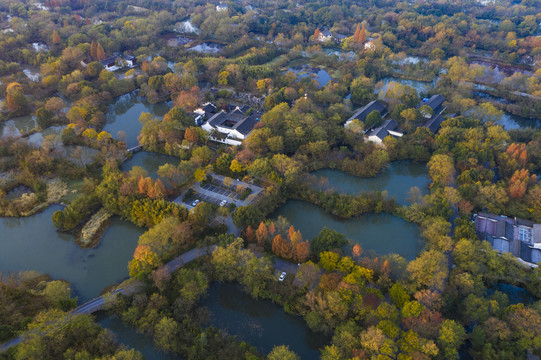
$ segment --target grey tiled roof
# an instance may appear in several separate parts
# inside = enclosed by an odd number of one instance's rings
[[[355,113],[346,121],[350,121],[354,119],[358,119],[359,121],[363,122],[365,121],[368,114],[375,110],[379,111],[382,116],[387,113],[387,110],[385,105],[379,101],[378,100],[374,100],[369,103],[363,107],[356,110]]]
[[[440,128],[442,123],[445,119],[442,115],[435,115],[430,118],[424,125],[424,127],[427,127],[432,133],[436,133],[439,129]]]

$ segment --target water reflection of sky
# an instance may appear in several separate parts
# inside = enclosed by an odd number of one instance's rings
[[[286,345],[304,360],[320,359],[320,353],[318,349],[324,347],[330,340],[324,336],[310,331],[303,318],[288,314],[278,305],[268,300],[256,300],[242,291],[239,285],[230,283],[215,283],[210,288],[208,297],[201,303],[212,311],[211,323],[218,328],[225,330],[228,334],[237,336],[239,341],[245,341],[267,355],[275,345]]]

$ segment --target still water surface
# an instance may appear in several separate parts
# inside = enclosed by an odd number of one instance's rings
[[[151,113],[153,116],[161,118],[170,110],[171,104],[166,102],[155,104],[151,104],[147,102],[142,98],[135,95],[135,92],[118,97],[109,109],[106,118],[106,124],[103,130],[109,132],[114,139],[119,139],[119,131],[125,132],[125,139],[128,149],[138,145],[137,136],[141,133],[142,125],[139,121],[141,113],[146,112]]]
[[[122,164],[122,171],[129,171],[135,166],[141,167],[147,171],[149,177],[155,179],[158,177],[157,172],[160,166],[167,164],[172,164],[176,166],[180,163],[179,159],[172,156],[165,155],[151,152],[142,151],[134,154],[131,158]]]
[[[323,169],[310,173],[317,178],[316,183],[318,188],[329,189],[342,193],[354,195],[364,192],[383,191],[387,191],[389,197],[395,197],[398,203],[402,205],[408,205],[407,198],[412,187],[416,187],[420,190],[422,195],[427,194],[430,181],[427,171],[426,164],[422,163],[406,162],[393,162],[379,174],[375,177],[367,178],[360,178],[335,169]]]
[[[310,331],[303,318],[285,313],[282,307],[268,300],[256,300],[241,290],[240,285],[229,283],[214,283],[209,289],[207,298],[203,300],[202,305],[208,307],[212,313],[211,320],[212,325],[224,330],[231,335],[236,335],[240,341],[244,341],[256,347],[260,352],[268,354],[274,346],[283,345],[289,345],[290,350],[294,351],[302,359],[320,359],[319,349],[330,343],[328,339],[321,334]]]
[[[414,259],[422,248],[419,228],[414,224],[387,213],[365,215],[348,219],[340,219],[329,214],[319,207],[307,202],[296,200],[289,200],[286,204],[275,212],[275,217],[283,216],[297,229],[301,231],[303,238],[311,240],[325,227],[344,234],[348,238],[361,245],[365,252],[371,250],[378,254],[396,253],[408,260]]]
[[[107,317],[103,315],[99,315],[97,319],[98,323],[103,327],[108,329],[115,334],[118,342],[125,345],[129,348],[133,348],[143,354],[145,360],[176,360],[181,358],[172,354],[161,352],[155,345],[151,336],[147,336],[137,332],[136,329],[127,325],[118,318],[113,316]]]
[[[96,297],[104,288],[128,277],[128,263],[131,259],[139,237],[145,231],[117,217],[113,218],[112,224],[107,228],[98,247],[91,249],[83,249],[74,243],[74,236],[57,232],[51,220],[52,213],[63,208],[59,205],[52,205],[41,213],[25,218],[0,218],[0,272],[6,274],[20,271],[33,270],[49,275],[54,279],[63,279],[70,282],[75,295],[79,297],[78,303],[82,303]]]

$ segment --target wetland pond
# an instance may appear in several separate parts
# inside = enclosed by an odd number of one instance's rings
[[[155,345],[152,336],[147,336],[138,332],[135,328],[129,326],[117,317],[111,316],[108,317],[103,314],[99,314],[97,317],[97,322],[103,327],[108,329],[114,333],[118,342],[125,345],[129,348],[133,348],[138,351],[144,356],[145,360],[177,360],[181,358],[172,354],[161,352]]]
[[[304,238],[310,240],[317,236],[324,227],[343,233],[346,237],[361,245],[365,251],[372,251],[378,254],[385,254],[396,253],[408,260],[414,259],[421,250],[420,231],[417,225],[408,222],[393,215],[385,213],[364,215],[348,219],[342,219],[328,213],[320,207],[307,202],[296,200],[289,200],[286,204],[275,212],[274,217],[282,216],[288,220],[296,229],[300,230]],[[334,169],[323,169],[311,173],[314,177],[324,178],[328,181],[316,182],[318,185],[341,193],[354,194],[371,191],[387,191],[390,196],[394,196],[399,204],[404,205],[411,187],[416,186],[421,190],[421,194],[427,194],[430,182],[425,164],[409,162],[396,162],[391,164],[378,175],[372,178],[359,178]]]
[[[421,250],[420,232],[417,226],[393,215],[385,213],[365,215],[348,219],[341,219],[329,214],[321,208],[308,202],[296,200],[289,200],[286,204],[275,212],[275,217],[281,216],[287,219],[296,229],[301,231],[304,239],[312,239],[317,236],[324,226],[343,234],[354,242],[360,244],[365,252],[371,250],[378,254],[385,254],[396,253],[408,260],[413,260]]]
[[[292,72],[300,79],[308,77],[315,79],[321,87],[323,87],[328,84],[331,79],[330,74],[326,70],[315,67],[311,67],[307,65],[302,65],[300,66],[287,68],[289,69],[287,70]]]
[[[105,288],[123,280],[128,277],[128,263],[131,259],[139,237],[144,230],[115,216],[111,224],[105,231],[98,246],[91,249],[82,249],[74,241],[74,235],[57,232],[51,218],[54,212],[63,208],[59,205],[53,205],[40,213],[26,218],[0,218],[0,248],[0,270],[4,275],[21,271],[33,270],[49,275],[54,279],[62,279],[70,282],[75,296],[79,296],[78,303],[83,303],[97,296]]]
[[[161,118],[170,110],[171,106],[170,102],[164,102],[156,104],[151,104],[145,101],[143,98],[139,97],[135,93],[131,93],[119,97],[110,107],[107,113],[106,120],[106,124],[103,129],[111,134],[114,139],[119,139],[119,130],[125,133],[125,139],[128,149],[138,145],[137,137],[140,133],[143,126],[139,121],[140,113],[147,112],[156,117]]]
[[[280,305],[274,303],[269,300],[257,300],[243,292],[239,284],[231,283],[213,283],[208,290],[206,298],[202,300],[201,305],[206,307],[211,311],[210,324],[224,331],[229,335],[236,336],[239,341],[244,341],[255,347],[263,354],[268,354],[274,346],[287,345],[303,360],[320,359],[319,349],[328,344],[331,340],[322,334],[311,331],[302,317],[287,314]],[[98,323],[111,331],[116,335],[119,342],[140,351],[147,360],[168,360],[181,359],[181,356],[161,352],[155,345],[151,336],[147,336],[139,333],[133,328],[124,323],[117,317],[107,316],[100,312],[97,316]]]
[[[122,171],[126,171],[128,172],[135,166],[141,167],[147,171],[149,177],[155,179],[158,177],[157,172],[160,166],[168,163],[176,166],[180,163],[179,159],[172,156],[165,155],[151,152],[142,151],[136,153],[129,159],[122,164]]]
[[[496,291],[506,294],[509,300],[509,304],[516,305],[514,304],[522,303],[526,305],[531,304],[538,300],[536,297],[531,294],[525,289],[521,287],[506,283],[502,282],[498,282],[486,290],[486,295],[488,296],[492,295]]]
[[[247,342],[257,348],[260,352],[268,354],[274,346],[283,345],[289,345],[290,350],[294,351],[302,359],[320,359],[320,349],[329,343],[329,339],[322,334],[311,331],[302,317],[287,314],[280,305],[274,303],[269,300],[257,300],[242,291],[240,285],[231,283],[213,283],[208,291],[208,297],[202,301],[202,304],[211,310],[211,324],[225,331],[230,335],[236,335],[238,340]]]
[[[317,188],[334,190],[338,192],[352,195],[356,195],[362,192],[387,191],[389,197],[395,197],[398,204],[403,205],[407,204],[408,193],[412,187],[418,187],[422,195],[427,194],[430,181],[428,176],[426,164],[422,163],[406,162],[393,162],[379,174],[375,177],[367,178],[362,178],[334,169],[323,169],[312,172],[311,175],[316,177]]]

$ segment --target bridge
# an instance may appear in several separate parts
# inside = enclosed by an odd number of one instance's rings
[[[131,295],[140,291],[142,287],[137,284],[131,284],[125,287],[118,288],[85,303],[70,311],[70,315],[76,315],[91,314],[103,309],[107,299],[119,294],[126,295]],[[171,274],[188,263],[201,257],[212,253],[217,246],[213,245],[206,248],[195,248],[186,252],[161,267],[167,270],[167,274]],[[8,349],[19,344],[23,341],[23,334],[3,344],[0,344],[0,352],[6,351]]]
[[[136,153],[142,150],[143,148],[142,144],[137,146],[133,147],[126,150],[128,152],[132,153]]]

